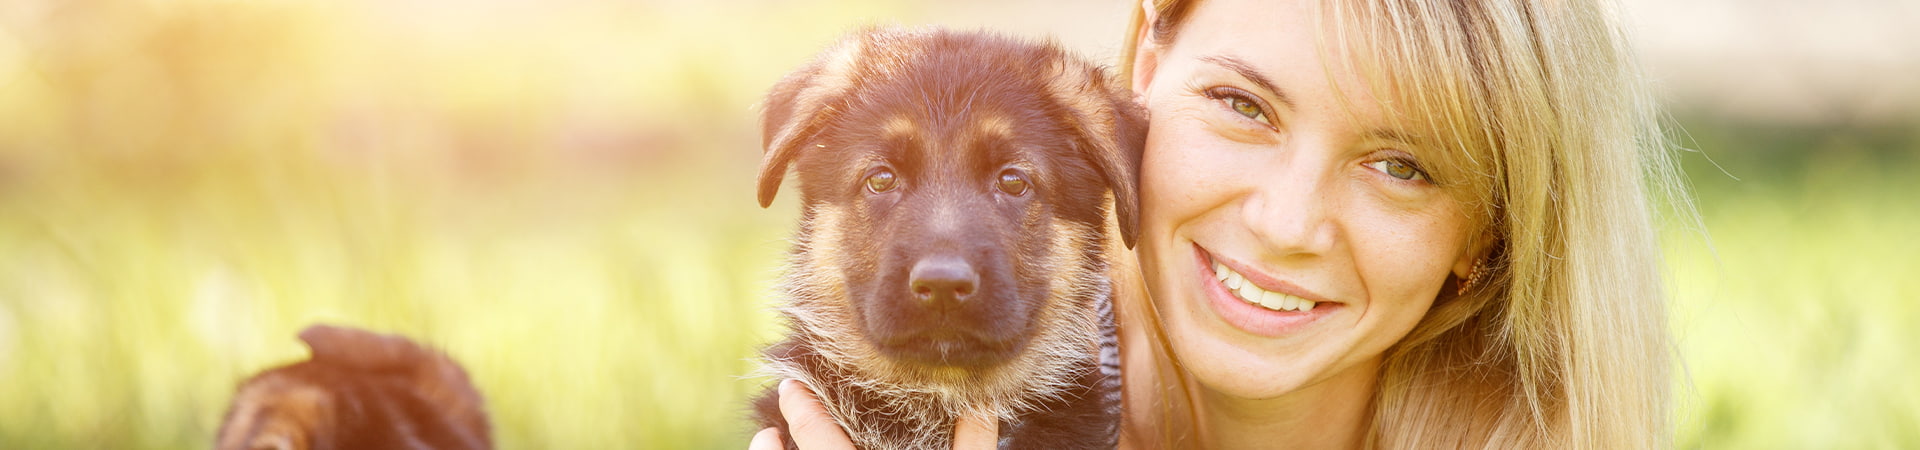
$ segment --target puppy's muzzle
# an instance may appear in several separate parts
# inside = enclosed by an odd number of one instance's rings
[[[1018,292],[1005,264],[996,261],[1003,257],[985,246],[957,244],[957,240],[932,239],[897,248],[889,260],[898,262],[881,264],[884,276],[863,312],[870,337],[884,354],[904,362],[932,366],[986,367],[1002,363],[1014,357],[1024,345],[1023,333],[1031,313],[1018,299]]]
[[[952,255],[934,255],[919,260],[912,267],[909,278],[909,288],[913,297],[919,301],[920,306],[939,312],[946,312],[956,308],[971,297],[977,291],[979,283],[979,275],[972,265],[962,258]]]

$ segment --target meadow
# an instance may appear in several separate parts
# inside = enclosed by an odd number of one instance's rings
[[[790,196],[758,209],[750,186],[760,146],[752,105],[774,80],[841,31],[872,17],[908,21],[944,14],[930,6],[876,2],[761,2],[735,9],[692,2],[483,2],[461,9],[435,2],[25,1],[0,10],[0,448],[207,448],[236,382],[254,371],[306,357],[294,334],[309,323],[326,322],[407,334],[447,350],[466,365],[487,399],[501,448],[738,448],[749,432],[742,400],[767,382],[751,376],[753,351],[779,334],[768,294],[797,211]],[[1676,104],[1676,137],[1695,152],[1676,152],[1691,179],[1704,227],[1673,220],[1665,229],[1668,270],[1679,373],[1678,445],[1685,448],[1895,448],[1920,446],[1920,385],[1907,380],[1920,368],[1920,240],[1919,121],[1786,126],[1694,113]],[[1118,36],[1115,12],[1094,35]]]

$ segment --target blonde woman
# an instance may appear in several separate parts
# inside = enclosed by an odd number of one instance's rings
[[[1121,66],[1149,112],[1151,126],[1143,165],[1139,267],[1147,294],[1120,296],[1127,413],[1122,445],[1131,448],[1648,448],[1669,444],[1670,353],[1653,220],[1655,199],[1671,199],[1684,210],[1653,109],[1612,5],[1593,1],[1481,1],[1147,0],[1135,12]],[[810,426],[794,435],[802,448],[844,448],[835,426]],[[809,412],[805,389],[791,389],[789,421],[832,422]],[[992,436],[991,425],[962,425],[961,436]]]
[[[1620,30],[1618,10],[1601,2],[1208,0],[1147,2],[1136,15],[1125,65],[1152,118],[1142,176],[1140,260],[1151,300],[1122,305],[1128,394],[1127,442],[1139,448],[1194,444],[1212,448],[1659,447],[1669,442],[1669,348],[1648,185],[1667,193],[1674,182],[1651,104]]]

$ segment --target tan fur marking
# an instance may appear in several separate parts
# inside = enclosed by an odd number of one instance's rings
[[[887,121],[882,129],[883,136],[894,138],[905,138],[918,137],[922,135],[923,131],[917,123],[909,118],[904,116],[894,116]]]
[[[841,330],[853,329],[854,318],[849,315],[847,282],[840,273],[841,262],[835,257],[843,253],[837,248],[841,241],[841,223],[846,213],[838,208],[827,204],[809,205],[814,211],[804,259],[793,262],[798,266],[787,272],[801,278],[790,281],[789,286],[795,287],[795,305],[785,309],[800,321],[802,325],[832,339],[817,349],[822,355],[831,359],[858,358],[873,353],[872,349],[862,349],[864,343]]]
[[[219,437],[219,448],[259,448],[263,447],[305,449],[310,433],[325,434],[332,407],[331,398],[323,388],[289,380],[276,374],[250,382],[235,396],[239,399],[233,413],[234,422],[224,429],[228,433]]]
[[[974,122],[973,133],[977,138],[993,137],[1003,139],[1010,139],[1014,137],[1014,128],[1012,120],[1004,116],[995,115],[980,119]]]

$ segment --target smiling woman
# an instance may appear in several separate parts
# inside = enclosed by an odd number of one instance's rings
[[[1136,11],[1123,63],[1152,120],[1143,162],[1139,258],[1149,298],[1122,299],[1128,420],[1124,442],[1131,447],[1203,446],[1212,448],[1657,447],[1669,441],[1669,351],[1650,196],[1666,193],[1685,211],[1653,112],[1611,5],[1588,2],[1328,2],[1281,0],[1149,1]]]

